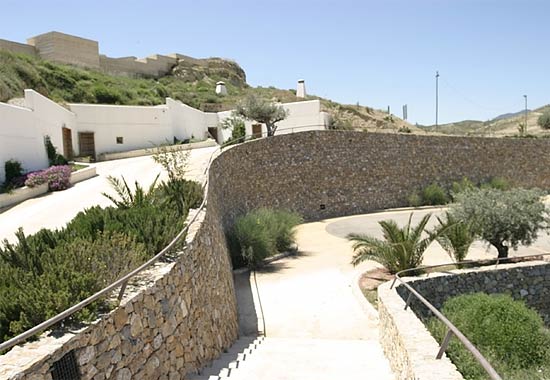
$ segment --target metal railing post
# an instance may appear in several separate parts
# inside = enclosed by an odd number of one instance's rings
[[[440,349],[437,354],[436,357],[437,360],[441,359],[447,348],[453,335],[453,332],[449,329],[446,334],[441,344]]]
[[[411,292],[409,292],[409,295],[408,295],[404,309],[405,310],[407,310],[409,306],[412,299],[413,293]]]

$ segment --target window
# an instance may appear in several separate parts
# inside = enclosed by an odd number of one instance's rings
[[[116,143],[119,144],[123,144],[123,137],[116,137]]]

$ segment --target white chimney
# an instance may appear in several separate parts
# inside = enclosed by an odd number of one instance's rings
[[[302,79],[301,79],[299,80],[298,81],[296,95],[296,97],[301,98],[305,98],[306,96],[305,81]]]
[[[227,95],[227,90],[224,82],[222,81],[220,81],[216,83],[216,88],[215,90],[216,94],[223,96]]]

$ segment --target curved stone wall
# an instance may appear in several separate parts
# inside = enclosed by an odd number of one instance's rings
[[[226,229],[235,217],[257,207],[265,206],[286,208],[300,212],[308,221],[332,217],[363,213],[386,208],[405,206],[410,193],[435,181],[444,185],[466,176],[476,181],[485,180],[494,176],[503,177],[521,186],[550,188],[550,141],[538,139],[475,138],[422,136],[399,134],[384,134],[344,131],[311,131],[256,140],[230,148],[214,161],[211,172],[215,179],[223,205],[223,219]]]
[[[525,187],[550,187],[550,140],[438,137],[334,131],[311,131],[256,140],[227,149],[211,164],[207,211],[197,229],[188,236],[189,249],[173,263],[164,263],[148,273],[147,284],[127,296],[120,307],[84,329],[61,337],[53,336],[15,349],[0,358],[0,378],[34,379],[51,379],[52,363],[73,351],[84,379],[177,378],[183,374],[195,371],[220,354],[236,339],[238,332],[236,303],[230,263],[224,233],[236,217],[257,207],[277,207],[298,211],[308,220],[355,214],[405,205],[407,197],[412,191],[435,181],[446,184],[466,176],[478,182],[498,175]]]

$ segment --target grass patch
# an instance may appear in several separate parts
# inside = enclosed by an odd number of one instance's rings
[[[70,164],[72,172],[74,172],[79,170],[84,169],[88,167],[87,165],[84,165],[73,163],[71,164]]]

